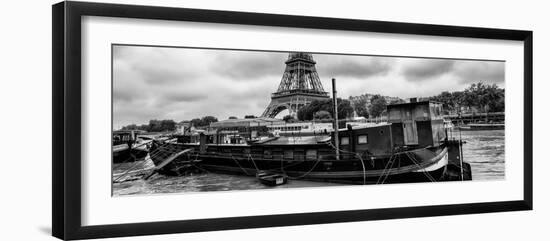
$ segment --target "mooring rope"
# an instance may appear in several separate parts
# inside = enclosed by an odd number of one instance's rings
[[[360,154],[360,153],[353,152],[344,150],[342,150],[338,148],[330,142],[328,142],[329,146],[331,146],[333,149],[338,150],[341,152],[346,153],[352,154],[359,158],[360,161],[362,165],[363,177],[363,185],[367,184],[366,183],[366,168],[364,164],[364,162]]]
[[[393,165],[393,160],[394,160],[396,155],[394,155],[392,154],[388,160],[388,161],[385,166],[382,172],[382,173],[378,179],[376,183],[377,184],[383,184],[389,175],[391,171],[389,170]],[[381,179],[385,176],[387,176],[385,177],[382,183],[380,183]],[[387,170],[387,175],[386,173]],[[391,167],[390,165],[391,163]]]
[[[257,172],[261,171],[260,170],[256,164],[254,160],[251,155],[252,154],[248,154],[247,160],[249,161],[251,160]]]
[[[311,169],[306,172],[305,174],[295,177],[294,177],[287,175],[289,178],[297,180],[298,179],[304,178],[304,177],[308,175],[313,171],[320,161],[320,158],[317,158],[316,162],[314,164]]]
[[[387,172],[381,184],[384,184],[391,173],[391,170],[393,167],[397,158],[397,156],[395,156],[391,162],[391,163],[390,167],[389,167]]]
[[[234,155],[230,155],[231,157],[239,167],[246,175],[250,175],[240,164],[233,156]]]
[[[434,178],[423,168],[415,161],[417,159],[413,157],[411,153],[406,153],[406,155],[410,158],[412,162],[420,168],[422,169],[422,171],[431,182],[436,182],[435,178]]]

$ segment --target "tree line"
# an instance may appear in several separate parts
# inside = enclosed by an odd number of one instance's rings
[[[155,132],[174,131],[176,128],[176,122],[173,120],[158,120],[154,119],[156,120],[150,120],[148,124],[144,124],[140,125],[132,124],[125,126],[122,127],[121,130],[141,130],[149,132]]]
[[[212,116],[205,116],[201,118],[195,118],[190,121],[191,126],[198,127],[202,127],[209,126],[211,123],[218,122],[218,120],[216,117]]]
[[[366,118],[373,117],[380,117],[386,110],[386,105],[398,102],[398,101],[387,102],[383,96],[379,95],[374,95],[370,100],[370,105],[367,105],[367,99],[360,99],[353,104],[349,99],[343,99],[339,98],[337,99],[338,109],[338,119],[345,119],[353,117],[354,112],[358,115]],[[298,120],[303,121],[333,119],[333,100],[332,98],[324,100],[315,100],[299,109],[297,115]],[[290,116],[285,116],[284,120],[287,122],[291,122],[296,121]]]
[[[314,100],[309,104],[304,106],[298,110],[297,114],[297,118],[302,121],[313,120],[332,119],[334,114],[333,105],[333,98],[323,100]],[[354,110],[352,106],[350,101],[346,99],[337,98],[338,114],[338,119],[343,119],[351,116]]]
[[[471,85],[462,91],[456,91],[452,92],[446,91],[442,92],[438,95],[429,97],[427,99],[442,103],[444,114],[478,111],[476,112],[503,112],[505,108],[505,89],[499,87],[495,84],[486,84],[479,82]],[[366,99],[359,99],[352,104],[350,100],[337,98],[338,110],[338,119],[346,119],[352,117],[354,112],[359,116],[367,118],[375,118],[383,115],[388,104],[395,104],[403,101],[399,100],[388,103],[384,97],[380,95],[373,95],[370,100],[369,106]],[[334,119],[332,98],[323,100],[315,100],[299,109],[297,115],[297,119],[301,121],[320,120]],[[139,125],[133,124],[122,127],[122,130],[143,130],[149,132],[175,131],[176,127],[176,122],[172,120],[154,120],[150,120],[148,124]],[[208,126],[214,122],[218,122],[217,118],[213,116],[205,116],[201,118],[195,118],[190,121],[191,126],[200,127]],[[290,116],[285,116],[283,119],[288,122],[293,122],[297,120]],[[251,115],[246,115],[245,118],[254,118],[257,116]],[[233,116],[228,119],[238,119]]]
[[[477,111],[478,112],[503,112],[505,105],[505,90],[499,87],[495,84],[486,84],[479,82],[471,85],[462,91],[456,91],[452,92],[446,91],[442,92],[438,95],[420,99],[427,99],[442,103],[444,114],[459,113],[464,111],[469,112]],[[338,99],[338,119],[344,119],[352,117],[354,111],[358,117],[359,116],[366,118],[375,118],[384,115],[388,104],[392,104],[403,103],[404,101],[400,99],[389,102],[382,96],[378,94],[371,97],[369,105],[367,99],[358,99],[352,104],[348,99]],[[325,100],[315,100],[299,109],[297,116],[298,120],[303,121],[328,119],[332,119],[333,114],[332,99]],[[290,122],[296,121],[290,116],[284,118],[285,121]]]
[[[177,123],[173,120],[169,119],[163,120],[158,120],[150,120],[148,124],[144,124],[140,125],[132,124],[122,127],[121,130],[141,130],[149,132],[156,132],[175,131]],[[190,121],[190,126],[200,127],[209,126],[211,123],[219,121],[216,117],[212,116],[205,116],[201,118],[195,118]]]
[[[442,103],[444,114],[467,112],[503,112],[505,109],[505,89],[499,87],[495,84],[485,84],[481,82],[472,84],[463,91],[457,91],[453,92],[445,91],[436,96],[433,96],[428,99]]]

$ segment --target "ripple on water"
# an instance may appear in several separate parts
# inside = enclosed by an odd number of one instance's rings
[[[488,131],[461,131],[462,139],[467,142],[463,146],[463,155],[465,161],[471,164],[472,170],[472,175],[474,180],[486,180],[505,179],[505,147],[504,130],[490,130]],[[453,136],[458,137],[458,132],[454,131]]]
[[[253,177],[240,176],[210,173],[204,173],[187,176],[175,177],[156,175],[146,181],[139,179],[131,181],[113,184],[113,196],[141,194],[168,193],[243,190],[266,189],[275,188],[312,187],[342,185],[333,183],[319,182],[313,182],[297,180],[290,180],[288,184],[275,187],[268,187],[261,184]],[[505,178],[504,142],[504,130],[493,130],[489,131],[465,131],[461,132],[462,138],[466,142],[463,147],[463,152],[464,160],[471,164],[473,180],[501,180]],[[120,170],[113,170],[113,173],[119,173],[125,169],[121,166]],[[144,168],[151,168],[151,163],[145,163]],[[452,136],[459,137],[458,132],[454,132]]]

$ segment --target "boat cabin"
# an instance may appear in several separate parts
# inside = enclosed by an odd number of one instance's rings
[[[441,104],[428,101],[418,102],[414,101],[409,103],[387,105],[388,122],[378,123],[368,123],[349,125],[338,130],[338,149],[341,150],[340,155],[352,157],[358,154],[369,156],[385,156],[390,155],[402,149],[422,148],[439,146],[446,137]],[[216,132],[199,134],[199,149],[201,153],[224,153],[234,155],[246,155],[251,154],[256,157],[262,156],[265,160],[275,157],[288,157],[288,159],[297,159],[293,156],[333,156],[335,149],[335,132],[321,133],[317,135],[305,136],[266,136],[255,138],[250,134],[251,128],[247,127],[243,129],[235,129],[219,128]]]
[[[381,124],[369,125],[347,125],[347,128],[339,129],[339,149],[345,152],[360,153],[366,153],[369,155],[388,155],[392,153],[393,147],[391,131],[391,124],[387,123],[379,123]]]
[[[445,140],[446,136],[441,104],[429,101],[417,102],[413,100],[409,103],[387,105],[388,118],[388,122],[375,124],[371,123],[349,125],[345,128],[339,130],[339,147],[343,152],[364,153],[371,155],[387,155],[393,153],[395,149],[434,147],[438,146]],[[334,138],[334,132],[331,137]]]
[[[417,102],[414,97],[411,102],[407,103],[388,105],[387,109],[388,115],[388,121],[391,125],[392,138],[394,146],[413,146],[419,148],[433,146],[439,146],[446,137],[442,109],[442,105],[439,103],[431,101],[427,101]]]
[[[121,130],[117,131],[112,131],[113,137],[112,141],[114,146],[122,144],[126,144],[135,142],[137,139],[139,134],[141,134],[145,133],[145,131],[139,130]]]

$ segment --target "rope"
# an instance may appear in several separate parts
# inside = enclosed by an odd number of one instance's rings
[[[293,161],[293,163],[285,166],[284,167],[282,163],[283,159],[281,159],[281,164],[282,168],[281,169],[284,174],[286,174],[286,171],[283,169],[286,168],[298,165],[303,163],[306,161]],[[273,171],[281,168],[273,168],[271,169],[267,169],[264,171]]]
[[[137,160],[134,164],[123,173],[118,175],[115,180],[113,180],[114,183],[119,182],[123,182],[127,180],[125,179],[118,181],[124,177],[125,177],[131,174],[138,173],[138,174],[133,175],[136,176],[145,175],[144,171],[148,171],[152,168],[146,168],[147,162],[137,162]],[[139,169],[134,172],[134,171],[131,170],[137,169],[135,168],[139,166],[140,166]],[[147,157],[143,160],[148,160]]]
[[[136,161],[134,164],[123,173],[114,180],[113,182],[117,182],[120,179],[125,176],[133,169],[139,164],[141,163]],[[131,157],[135,159],[135,156],[131,153],[130,152]]]
[[[251,160],[257,172],[261,171],[260,170],[256,164],[254,160],[250,154],[248,154],[247,160],[249,161]]]
[[[135,163],[124,172],[118,176],[117,177],[113,182],[117,182],[124,177],[128,176],[131,172],[134,169],[141,164],[144,165],[144,163],[141,163],[136,161],[137,159],[133,153],[131,153],[132,148],[134,148],[134,149],[141,146],[151,143],[152,142],[145,142],[133,147],[130,147],[130,157],[123,162],[123,163],[127,162],[131,159],[133,159]],[[149,158],[157,157],[155,155],[155,154],[150,154],[154,152],[149,152]],[[165,145],[169,144],[167,142],[162,144],[157,148],[164,148],[163,145],[167,146]],[[156,154],[160,154],[160,152],[159,150]]]
[[[422,169],[422,168],[415,160],[417,159],[410,153],[406,153],[406,155],[410,158],[412,162],[420,168]],[[431,182],[436,182],[436,181],[427,171],[423,170],[422,172],[426,175]]]
[[[294,179],[300,179],[308,175],[313,171],[320,161],[320,158],[317,158],[317,160],[311,169],[304,174],[300,176],[294,177],[289,176],[287,175],[289,178]]]
[[[363,185],[367,184],[366,183],[366,168],[364,164],[364,162],[360,154],[355,152],[345,151],[347,150],[342,150],[333,145],[332,142],[328,142],[329,146],[331,146],[333,149],[338,150],[343,153],[347,153],[352,154],[359,158],[360,161],[362,165],[363,177]]]
[[[195,159],[193,163],[192,161],[191,164],[191,165],[199,169],[208,173],[212,173],[211,172],[205,169],[200,167],[197,165],[196,166],[194,162],[195,162],[199,159],[198,158],[199,153],[197,152],[196,151]]]
[[[160,151],[166,149],[169,149],[167,148],[170,143],[168,142],[163,142],[163,143],[156,147],[155,150],[154,150],[150,152],[149,153],[150,156],[154,156],[157,157],[154,155],[158,155],[157,156],[163,153]]]
[[[397,159],[394,155],[393,161],[392,159],[391,164],[389,168],[388,169],[387,173],[382,181],[381,185],[382,183],[383,185],[389,176],[391,172],[391,169],[395,163],[396,158]]]
[[[236,163],[239,167],[246,175],[250,175],[240,164],[233,156],[232,154],[231,157]]]
[[[376,184],[380,184],[381,179],[386,175],[386,171],[387,171],[387,175],[388,177],[390,172],[389,169],[390,163],[392,167],[394,165],[392,164],[391,164],[395,156],[393,155],[392,155],[386,164],[383,171],[382,172],[382,173],[378,179]],[[385,179],[384,180],[385,182]]]

